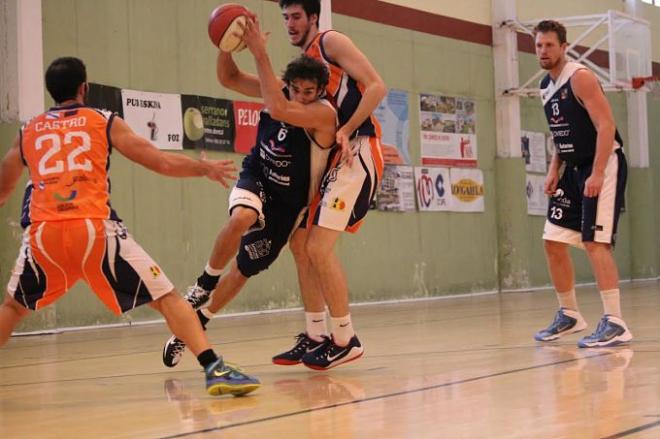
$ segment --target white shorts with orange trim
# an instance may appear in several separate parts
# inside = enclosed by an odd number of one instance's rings
[[[352,167],[340,162],[339,149],[333,151],[327,171],[322,181],[320,191],[311,202],[307,226],[316,225],[333,230],[354,232],[358,230],[374,198],[382,174],[383,166],[382,152],[379,139],[375,137],[360,136],[351,140],[351,147],[354,154]]]

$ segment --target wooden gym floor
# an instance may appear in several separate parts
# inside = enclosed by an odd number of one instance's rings
[[[270,356],[290,347],[303,324],[302,312],[215,319],[208,328],[211,341],[224,356],[262,379],[263,387],[248,397],[210,397],[204,392],[202,372],[190,353],[174,370],[161,365],[161,348],[169,333],[163,324],[71,332],[55,335],[15,337],[0,352],[0,438],[168,438],[173,437],[282,438],[660,438],[660,286],[658,282],[622,284],[624,317],[636,338],[632,346],[584,351],[576,347],[577,333],[556,343],[541,346],[533,341],[532,334],[549,323],[557,306],[552,292],[513,293],[387,305],[360,306],[353,309],[354,321],[366,353],[359,361],[319,374],[302,366],[277,366],[270,363]],[[593,331],[602,311],[595,286],[578,289],[580,307],[590,326],[585,333]]]

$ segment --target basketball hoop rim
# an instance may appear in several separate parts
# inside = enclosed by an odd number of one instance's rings
[[[633,77],[631,81],[632,88],[636,90],[638,90],[644,86],[654,82],[660,82],[660,75],[651,75],[653,76],[639,77]],[[659,85],[655,85],[656,87]]]

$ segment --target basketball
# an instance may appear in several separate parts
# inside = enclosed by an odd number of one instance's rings
[[[252,15],[248,9],[241,5],[233,3],[226,3],[215,8],[210,15],[208,25],[208,32],[211,40],[215,46],[226,52],[236,52],[246,48],[241,39],[242,29],[238,23],[244,24],[247,15]]]

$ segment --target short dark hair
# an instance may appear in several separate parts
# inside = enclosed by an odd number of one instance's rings
[[[46,72],[45,77],[46,88],[57,104],[76,97],[79,86],[83,83],[87,81],[86,68],[82,60],[74,57],[61,57],[56,59],[51,63]]]
[[[318,19],[320,19],[321,5],[320,0],[279,0],[279,5],[281,9],[293,5],[301,5],[308,17],[316,13]]]
[[[329,71],[323,63],[316,59],[306,55],[301,55],[290,62],[285,69],[282,79],[288,86],[293,80],[301,79],[315,81],[319,89],[324,89],[328,83],[329,79]]]
[[[555,32],[558,37],[560,44],[563,44],[567,42],[566,35],[568,34],[564,25],[554,20],[543,20],[537,24],[533,30],[534,38],[539,33]]]

